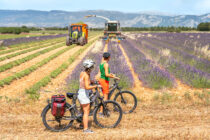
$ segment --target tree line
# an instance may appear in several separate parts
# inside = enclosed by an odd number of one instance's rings
[[[197,26],[197,30],[200,31],[210,31],[210,22],[204,22],[206,23],[201,23]]]
[[[5,34],[16,34],[25,33],[29,33],[31,31],[37,31],[42,29],[35,27],[29,27],[23,26],[21,27],[0,27],[0,33]]]
[[[166,27],[159,26],[155,27],[122,27],[121,30],[124,31],[160,31],[173,32],[190,31],[210,31],[210,22],[204,22],[206,23],[201,23],[196,27],[198,28],[186,27],[176,27],[172,26]],[[48,30],[68,30],[68,27],[44,27],[46,28],[30,27],[23,26],[21,27],[0,27],[0,33],[4,34],[6,33],[15,34],[19,34],[23,32],[25,33],[29,33],[31,31]],[[105,29],[103,28],[89,28],[90,31],[102,31]]]

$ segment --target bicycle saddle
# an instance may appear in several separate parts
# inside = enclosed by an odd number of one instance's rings
[[[66,96],[71,99],[72,99],[74,95],[77,95],[77,93],[66,93]]]

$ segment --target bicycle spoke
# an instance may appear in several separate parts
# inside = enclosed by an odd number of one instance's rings
[[[124,99],[122,95],[121,96],[121,103],[127,104],[127,101]]]
[[[115,101],[119,103],[124,113],[129,113],[133,112],[133,111],[136,107],[136,98],[131,94],[127,92],[122,92],[124,93],[119,94],[115,97]]]
[[[95,120],[96,118],[96,123],[100,126],[104,128],[110,128],[114,127],[118,124],[121,119],[122,111],[120,112],[121,109],[120,109],[119,105],[114,104],[112,101],[110,101],[105,103],[105,107],[102,107],[103,109],[102,113],[97,113],[97,112],[101,112],[101,107],[97,110],[96,114],[94,114]]]

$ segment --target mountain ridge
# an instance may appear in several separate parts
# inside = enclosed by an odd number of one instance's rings
[[[144,13],[129,13],[117,11],[99,10],[72,11],[54,10],[49,11],[29,10],[0,10],[0,26],[23,26],[23,25],[27,26],[44,27],[63,27],[76,22],[83,21],[89,25],[89,27],[104,27],[104,19],[94,18],[85,19],[84,16],[91,14],[104,16],[109,18],[112,20],[119,20],[122,27],[141,27],[164,26],[178,26],[195,27],[201,22],[210,22],[210,13],[199,15],[188,15],[190,14],[184,15],[163,15]]]

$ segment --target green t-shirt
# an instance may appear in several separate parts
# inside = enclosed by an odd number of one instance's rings
[[[102,63],[100,64],[100,68],[101,78],[107,80],[108,82],[110,78],[108,77],[106,77],[105,73],[104,64],[107,62]],[[110,67],[108,70],[109,74],[110,72]]]

